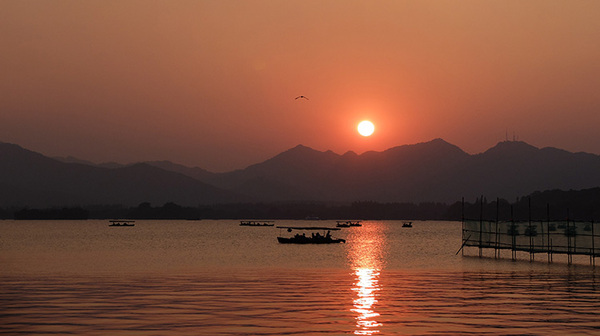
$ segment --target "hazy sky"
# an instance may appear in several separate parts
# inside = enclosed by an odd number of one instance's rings
[[[96,162],[117,161],[122,163],[163,159],[216,171],[232,170],[262,161],[298,144],[336,152],[378,150],[440,138],[476,154],[515,134],[519,139],[539,147],[549,146],[600,154],[600,1],[546,0],[429,1],[425,0],[365,1],[282,0],[264,1],[160,1],[0,0],[0,141],[15,143],[50,156],[74,156]],[[377,126],[374,134],[366,139],[356,133],[356,125],[367,118]],[[310,98],[294,100],[299,94]]]

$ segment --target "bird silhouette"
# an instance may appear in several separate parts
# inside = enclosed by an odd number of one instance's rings
[[[299,97],[298,95],[295,99],[295,100],[300,99],[304,99],[309,100],[306,96],[300,95]]]

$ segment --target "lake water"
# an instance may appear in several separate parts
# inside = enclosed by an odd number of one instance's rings
[[[0,334],[53,335],[442,335],[600,335],[600,275],[585,257],[572,266],[555,254],[553,264],[547,264],[542,254],[533,263],[525,255],[518,261],[474,257],[478,250],[468,250],[465,256],[455,254],[461,245],[461,224],[457,222],[416,221],[413,228],[402,228],[400,221],[365,221],[363,226],[333,232],[334,237],[346,238],[347,244],[317,245],[281,245],[275,237],[289,233],[273,227],[241,227],[238,221],[137,221],[135,227],[108,227],[108,221],[90,220],[86,221],[0,221]],[[335,221],[276,221],[276,225],[300,226],[317,225],[335,226]]]

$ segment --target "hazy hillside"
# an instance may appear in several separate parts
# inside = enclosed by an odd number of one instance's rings
[[[540,149],[522,142],[501,142],[484,153],[471,155],[441,139],[436,139],[429,142],[395,147],[381,152],[367,152],[360,155],[350,152],[341,156],[330,151],[322,152],[303,146],[297,146],[266,161],[238,171],[216,175],[205,182],[264,200],[328,200],[341,201],[370,200],[382,202],[419,202],[423,201],[454,202],[462,197],[473,199],[481,195],[511,199],[540,190],[557,189],[582,189],[600,186],[600,156],[586,153],[573,153],[553,148]]]
[[[554,148],[537,148],[523,142],[501,142],[483,153],[471,155],[440,138],[428,142],[395,147],[381,152],[372,151],[361,154],[349,152],[342,155],[327,151],[319,151],[300,145],[279,154],[270,159],[243,169],[225,173],[212,173],[200,168],[191,168],[166,161],[149,162],[109,169],[87,164],[61,162],[10,144],[0,144],[0,205],[19,205],[137,204],[146,201],[155,204],[170,202],[187,205],[240,201],[267,202],[294,201],[327,201],[340,202],[363,201],[392,202],[438,202],[453,203],[462,198],[473,200],[481,195],[494,199],[498,197],[511,201],[520,196],[539,191],[558,189],[568,190],[600,187],[600,156],[586,153],[573,153]]]
[[[213,177],[214,173],[208,171],[204,169],[197,167],[189,167],[168,161],[148,161],[144,163],[169,171],[180,173],[198,180],[203,181],[208,180]]]
[[[222,202],[229,202],[245,199],[234,194],[206,184],[185,175],[168,171],[145,164],[137,164],[121,168],[110,169],[75,163],[65,163],[22,148],[12,144],[0,143],[0,205],[48,206],[103,204],[120,204],[131,205],[147,202],[158,204],[173,202],[184,205],[193,205]]]

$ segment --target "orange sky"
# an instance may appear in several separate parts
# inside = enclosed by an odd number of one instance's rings
[[[279,1],[160,1],[144,0],[86,1],[4,0],[0,2],[0,141],[15,143],[50,156],[74,156],[96,162],[115,161],[169,160],[214,171],[227,171],[260,162],[298,144],[335,152],[379,150],[441,137],[471,153],[481,152],[514,133],[521,139],[540,148],[548,146],[600,154],[600,1],[510,1],[448,1],[444,0],[368,1]],[[373,137],[358,136],[355,126],[362,119],[371,119],[377,127]],[[310,100],[293,100],[298,95],[306,95]]]

